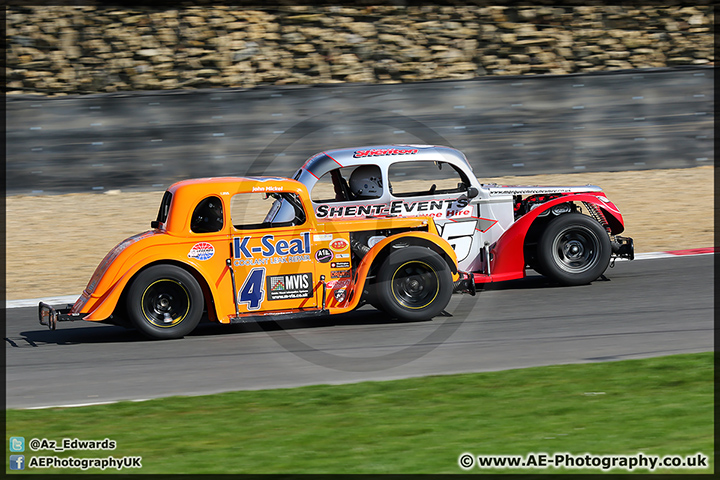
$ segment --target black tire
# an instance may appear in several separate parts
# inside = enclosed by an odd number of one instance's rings
[[[547,276],[539,265],[534,265],[529,268],[531,268],[540,275],[545,276]]]
[[[406,321],[428,320],[442,312],[451,298],[453,287],[452,276],[448,265],[442,257],[429,248],[417,246],[409,246],[392,251],[382,264],[378,272],[375,292],[378,305],[381,309],[390,315]]]
[[[608,234],[599,222],[588,216],[577,213],[567,213],[559,216],[549,222],[538,243],[538,270],[548,277],[564,285],[582,285],[590,283],[602,275],[608,267],[611,255],[611,244]]]
[[[365,301],[370,305],[377,310],[382,311],[383,309],[378,300],[377,291],[377,284],[370,286],[370,290],[367,295]]]
[[[133,281],[129,288],[126,303],[128,317],[134,326],[145,336],[155,339],[168,339],[181,338],[193,331],[200,321],[204,306],[202,290],[193,276],[182,268],[172,265],[157,265],[148,268],[140,273]]]

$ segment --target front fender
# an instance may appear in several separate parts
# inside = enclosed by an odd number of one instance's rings
[[[455,252],[451,245],[444,239],[435,234],[426,232],[405,232],[399,234],[393,235],[386,238],[374,245],[360,264],[359,269],[367,262],[369,262],[368,270],[377,259],[386,257],[392,244],[402,239],[416,245],[425,246],[434,250],[444,258],[453,274],[458,273],[457,257]],[[372,253],[373,258],[369,258]]]
[[[365,254],[354,275],[352,299],[341,308],[333,309],[333,313],[342,313],[353,310],[358,304],[371,269],[375,265],[385,259],[392,248],[392,244],[402,240],[415,245],[422,245],[432,249],[443,257],[448,264],[453,276],[453,282],[459,278],[456,254],[448,242],[435,234],[426,232],[405,232],[387,237],[375,245]]]
[[[491,266],[493,281],[498,281],[524,277],[525,268],[524,245],[529,230],[539,215],[556,205],[569,202],[585,202],[596,206],[601,210],[608,222],[612,234],[620,234],[624,229],[624,224],[622,216],[618,208],[604,196],[603,192],[592,193],[570,194],[562,196],[547,202],[525,214],[504,233],[491,248],[492,259]]]

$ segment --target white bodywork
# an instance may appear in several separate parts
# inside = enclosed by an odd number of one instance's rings
[[[455,249],[460,269],[471,272],[481,272],[485,270],[484,245],[495,243],[514,222],[514,196],[561,193],[602,192],[599,187],[590,185],[569,187],[507,186],[480,183],[463,153],[448,147],[424,145],[386,145],[330,150],[314,155],[295,173],[294,178],[306,185],[311,192],[320,178],[329,172],[343,168],[364,165],[377,165],[382,174],[384,188],[381,197],[370,199],[336,199],[325,202],[316,202],[313,198],[313,206],[318,217],[344,219],[395,216],[428,216],[433,218],[441,234]],[[398,163],[425,161],[452,165],[462,178],[462,186],[449,193],[440,192],[426,195],[396,196],[391,191],[389,167]]]

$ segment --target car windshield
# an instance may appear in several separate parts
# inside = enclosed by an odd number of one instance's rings
[[[302,206],[297,198],[294,194],[287,194],[271,193],[270,195],[275,199],[263,222],[271,224],[284,224],[290,222],[297,224],[303,223],[305,219],[305,215]]]
[[[254,229],[304,224],[306,216],[300,200],[295,193],[279,192],[266,193],[254,192],[237,194],[232,198],[231,207],[231,215],[232,223],[236,229]]]
[[[291,205],[282,198],[278,198],[274,200],[274,201],[270,209],[262,222],[267,223],[271,223],[275,221],[282,222],[291,221],[293,217],[293,209]]]

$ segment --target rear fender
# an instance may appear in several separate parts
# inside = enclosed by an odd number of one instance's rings
[[[491,247],[491,268],[493,281],[498,281],[524,277],[525,267],[524,245],[529,231],[540,215],[556,205],[569,202],[581,202],[596,206],[603,214],[613,235],[621,233],[624,229],[624,224],[622,216],[618,208],[604,196],[603,192],[594,193],[568,194],[549,201],[534,209],[518,219]]]
[[[124,293],[126,288],[139,273],[148,267],[159,264],[172,264],[183,268],[194,276],[200,285],[204,295],[207,309],[210,319],[216,318],[214,307],[213,294],[206,277],[196,265],[175,260],[158,259],[156,255],[151,255],[136,263],[122,274],[104,294],[98,297],[86,297],[86,291],[79,301],[86,299],[77,311],[88,314],[82,318],[88,321],[101,321],[106,319],[115,312]]]
[[[571,202],[580,202],[597,207],[601,211],[603,216],[612,235],[620,234],[624,229],[624,221],[618,208],[601,192],[589,194],[572,194],[563,196],[548,202],[533,210],[528,215],[538,211],[535,218],[543,212],[548,210],[557,204]]]

